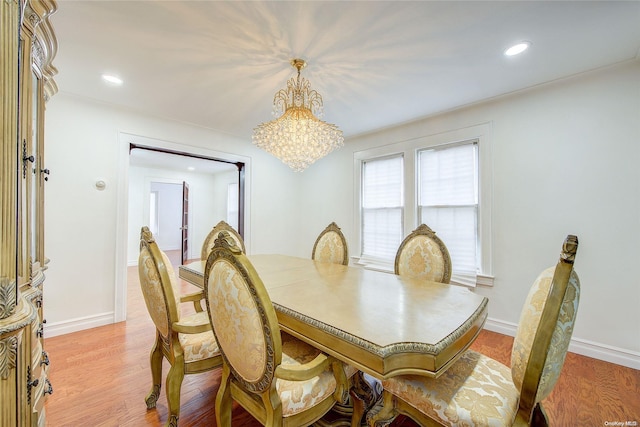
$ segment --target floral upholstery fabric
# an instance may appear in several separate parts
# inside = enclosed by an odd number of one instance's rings
[[[236,269],[225,259],[214,264],[209,274],[208,293],[207,297],[210,305],[211,319],[220,348],[234,371],[246,381],[251,383],[259,381],[263,376],[266,368],[268,347],[264,337],[263,326],[256,303],[250,293],[245,281]]]
[[[439,245],[427,236],[419,235],[413,238],[405,244],[400,255],[398,266],[398,274],[413,277],[418,277],[437,282],[443,282],[445,275],[445,260]]]
[[[395,377],[382,381],[384,389],[411,405],[429,417],[446,426],[488,426],[492,427],[511,426],[517,413],[519,398],[519,393],[512,381],[510,368],[488,357],[468,349],[459,360],[437,379],[411,375]]]
[[[164,337],[168,337],[169,331],[169,326],[168,309],[165,302],[160,275],[148,248],[144,247],[140,250],[138,263],[139,277],[142,291],[148,311],[157,329]],[[174,287],[174,297],[179,298],[179,294],[176,291],[177,285],[173,268],[170,262],[165,254],[161,252],[168,273]]]
[[[312,258],[317,261],[340,264],[343,263],[345,253],[345,249],[342,241],[339,235],[335,232],[331,231],[324,234],[320,237],[316,244],[315,251]]]
[[[168,274],[170,280],[174,298],[175,299],[176,307],[179,307],[180,303],[180,296],[181,294],[179,282],[173,266],[167,255],[162,251],[160,251],[162,256],[163,262],[167,271],[167,276]]]
[[[572,271],[560,311],[559,317],[551,341],[536,397],[537,403],[549,395],[557,380],[563,366],[573,330],[579,302],[580,286],[579,279],[576,273]],[[529,293],[523,309],[514,341],[511,360],[512,375],[516,386],[520,391],[534,338],[547,297],[556,267],[551,267],[542,272],[535,281]]]
[[[179,341],[183,349],[185,362],[191,362],[205,359],[219,355],[219,348],[212,331],[210,330],[202,333],[190,334],[178,333]],[[203,311],[192,315],[183,317],[180,323],[185,325],[194,326],[205,324],[209,325],[209,319],[207,313]]]
[[[304,411],[314,406],[331,395],[335,391],[336,385],[336,381],[332,370],[329,368],[321,374],[309,380],[303,381],[292,381],[276,379],[276,387],[282,403],[282,407],[283,417],[287,417]],[[318,349],[286,334],[282,334],[282,366],[298,365],[310,362],[321,352]]]

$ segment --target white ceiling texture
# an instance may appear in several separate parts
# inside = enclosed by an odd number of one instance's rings
[[[58,1],[58,10],[52,18],[59,45],[54,64],[60,72],[55,78],[61,93],[67,93],[161,117],[199,125],[251,141],[252,129],[259,123],[271,120],[273,95],[296,73],[288,61],[300,57],[309,63],[301,73],[324,98],[325,120],[342,128],[346,138],[445,111],[576,74],[638,58],[640,47],[640,1],[243,1]],[[531,42],[531,48],[517,57],[505,57],[502,52],[513,43],[524,40]],[[125,81],[121,87],[107,86],[100,78],[104,72],[116,74]]]

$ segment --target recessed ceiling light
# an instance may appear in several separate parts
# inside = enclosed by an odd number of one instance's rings
[[[102,74],[102,79],[109,84],[119,86],[123,84],[123,80],[118,77],[114,75],[106,74]]]
[[[531,43],[529,42],[520,42],[510,47],[503,52],[507,56],[512,56],[517,55],[523,52],[527,49],[528,49]]]
[[[195,169],[195,167],[191,166],[190,165],[187,169],[190,171],[196,170]]]

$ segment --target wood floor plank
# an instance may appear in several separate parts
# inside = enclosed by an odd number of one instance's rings
[[[128,321],[46,339],[45,346],[50,358],[50,379],[55,391],[46,401],[47,425],[53,427],[104,426],[163,426],[167,417],[167,405],[164,387],[155,409],[147,410],[144,400],[151,386],[149,354],[154,338],[154,328],[146,309],[139,286],[136,267],[128,267]],[[578,355],[569,353],[561,376],[551,395],[543,402],[552,426],[603,426],[607,422],[640,421],[640,371]],[[208,372],[186,376],[182,386],[180,426],[215,426],[214,402],[220,381],[220,369]],[[483,330],[472,348],[509,366],[513,337]],[[261,425],[241,408],[234,404],[233,426],[256,427]],[[411,420],[400,419],[395,422],[396,427],[416,426]],[[169,364],[164,362],[163,375],[169,370]],[[194,288],[183,282],[183,288],[190,291]]]

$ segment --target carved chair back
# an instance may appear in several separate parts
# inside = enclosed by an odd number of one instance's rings
[[[319,235],[314,244],[312,252],[312,259],[317,261],[347,265],[348,265],[348,248],[346,240],[340,228],[335,222],[331,222]]]
[[[573,267],[578,245],[577,236],[569,235],[564,242],[560,258],[556,266],[544,270],[537,278],[530,290],[523,308],[512,349],[511,362],[512,377],[516,388],[520,390],[519,412],[525,419],[529,419],[536,405],[550,394],[560,374],[572,335],[578,308],[580,292],[580,281]]]
[[[215,240],[215,244],[207,260],[204,283],[207,306],[214,333],[218,342],[223,358],[237,381],[247,390],[254,393],[261,393],[269,389],[273,380],[275,369],[282,362],[282,342],[276,314],[265,287],[257,272],[229,233],[221,232]]]
[[[427,280],[445,283],[450,283],[452,266],[449,253],[443,241],[426,224],[422,224],[404,239],[399,247],[395,257],[394,270],[395,274],[424,278]]]
[[[175,272],[171,263],[166,254],[159,249],[148,227],[141,228],[140,250],[138,264],[139,277],[141,288],[147,309],[158,331],[167,343],[171,340],[171,325],[180,320],[179,302],[180,294]]]

